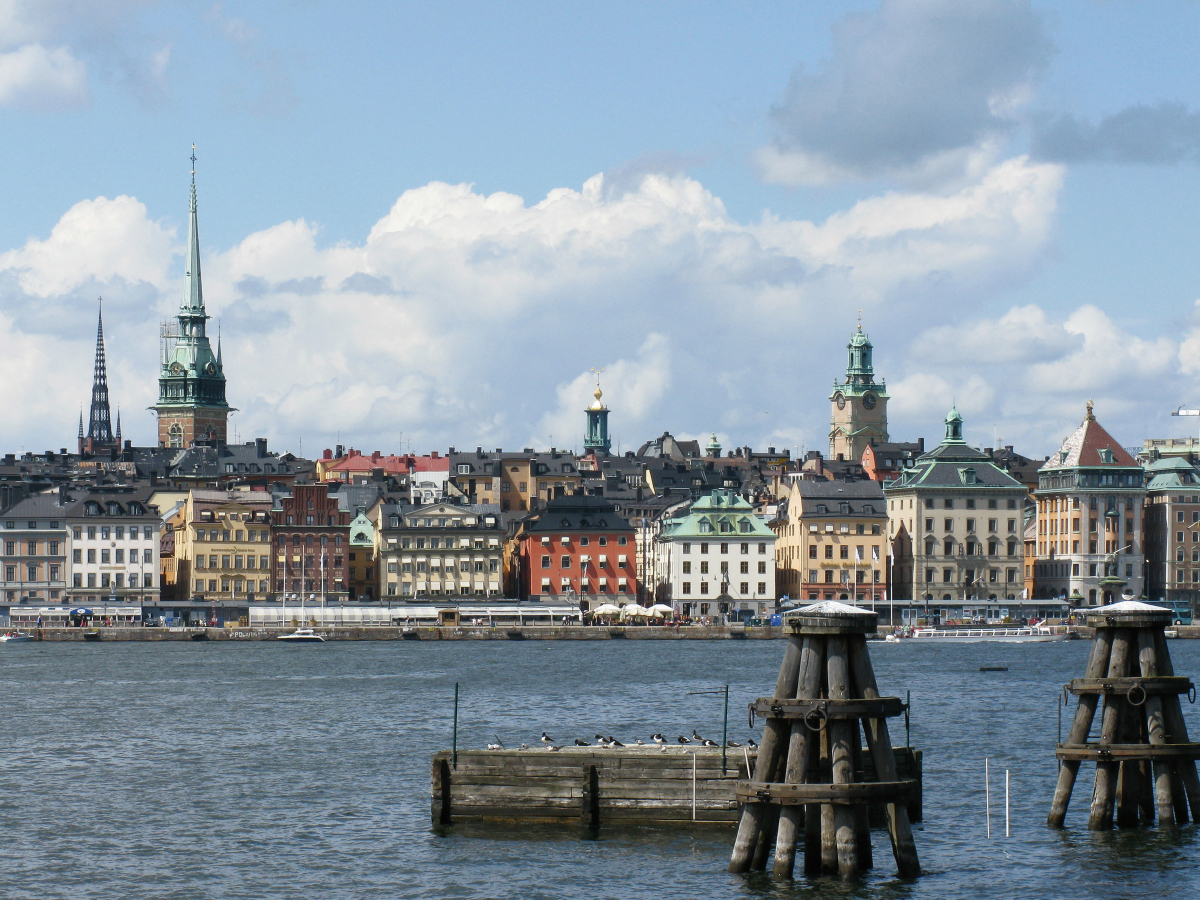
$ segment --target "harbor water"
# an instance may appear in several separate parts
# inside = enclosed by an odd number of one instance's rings
[[[10,898],[566,898],[876,897],[880,898],[1181,897],[1200,896],[1200,827],[1090,834],[1085,827],[1093,767],[1083,766],[1064,832],[1044,827],[1056,773],[1054,754],[1062,684],[1083,675],[1089,643],[1027,644],[870,644],[882,693],[912,694],[912,744],[924,750],[925,819],[914,831],[925,875],[912,883],[897,880],[884,832],[874,833],[876,869],[858,886],[827,880],[780,885],[763,875],[731,876],[726,871],[733,831],[603,830],[595,841],[564,831],[459,827],[435,834],[429,816],[429,755],[450,745],[454,683],[460,682],[459,747],[481,748],[490,741],[536,746],[543,729],[562,743],[609,733],[628,743],[656,732],[721,737],[722,697],[687,693],[730,685],[730,738],[741,741],[762,731],[747,728],[745,704],[773,688],[784,645],[776,641],[652,642],[371,642],[284,646],[273,643],[40,643],[0,646],[0,683],[6,707],[0,726],[0,825],[4,862],[2,896]],[[1170,642],[1176,672],[1200,679],[1200,642]],[[991,756],[992,838],[986,835],[983,755]],[[1011,778],[1011,836],[1005,837],[1004,770]],[[1191,739],[1200,734],[1200,713],[1184,700]],[[904,742],[903,720],[893,721],[893,741]],[[1066,732],[1074,701],[1062,714]]]

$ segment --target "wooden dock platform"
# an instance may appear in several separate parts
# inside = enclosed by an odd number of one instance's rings
[[[554,752],[539,746],[528,750],[458,751],[456,767],[450,750],[434,754],[431,769],[431,819],[435,826],[463,823],[549,824],[578,826],[587,829],[616,825],[735,826],[738,821],[737,782],[748,780],[747,758],[752,769],[756,756],[754,749],[728,748],[724,773],[721,749],[669,744],[665,750],[652,745],[622,748],[566,747]],[[895,747],[900,778],[916,782],[908,812],[914,821],[921,820],[922,751]],[[868,754],[862,754],[866,764],[865,781],[875,778]]]

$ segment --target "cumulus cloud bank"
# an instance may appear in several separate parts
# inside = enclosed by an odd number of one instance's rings
[[[204,246],[205,299],[221,330],[235,424],[245,439],[261,433],[295,446],[299,437],[331,442],[337,434],[394,446],[401,436],[415,447],[545,444],[548,435],[567,448],[579,441],[592,367],[607,366],[604,395],[613,408],[613,431],[629,446],[664,427],[695,434],[719,428],[740,442],[822,446],[828,380],[844,365],[841,348],[858,308],[892,338],[880,342],[884,357],[917,316],[948,315],[965,296],[1009,281],[1036,266],[1052,235],[1062,171],[1017,157],[993,167],[976,183],[954,193],[893,192],[867,199],[818,223],[767,215],[749,224],[732,219],[719,199],[691,177],[650,174],[614,192],[598,174],[578,189],[556,189],[532,206],[511,193],[479,194],[468,185],[430,184],[405,192],[359,244],[321,245],[318,226],[304,220],[282,222],[221,251]],[[105,295],[114,395],[126,408],[144,408],[155,401],[157,319],[174,314],[181,291],[181,239],[132,198],[85,200],[66,212],[50,234],[0,255],[0,312],[23,334],[73,345],[71,396],[87,399],[95,295]],[[69,404],[43,425],[25,424],[25,430],[72,434],[75,411]],[[149,419],[127,419],[127,433],[148,440]],[[17,394],[38,390],[28,375],[11,383]]]

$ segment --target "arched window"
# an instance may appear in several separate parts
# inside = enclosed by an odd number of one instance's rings
[[[171,425],[168,431],[169,439],[169,447],[174,448],[182,448],[183,441],[182,434],[182,427],[177,423]]]

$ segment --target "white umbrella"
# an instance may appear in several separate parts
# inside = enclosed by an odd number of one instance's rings
[[[652,618],[671,616],[675,615],[673,607],[663,604],[656,604],[648,608]]]
[[[645,617],[649,615],[649,610],[635,603],[631,603],[621,608],[620,612],[622,618]]]
[[[606,616],[616,615],[621,612],[620,608],[613,604],[607,603],[601,605],[592,611],[593,615]]]

